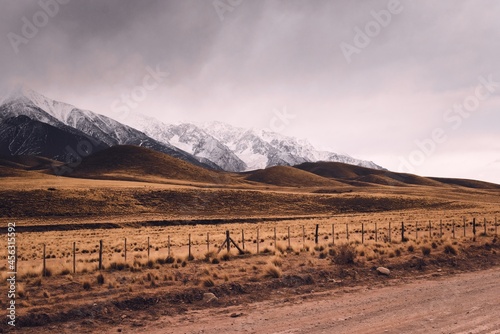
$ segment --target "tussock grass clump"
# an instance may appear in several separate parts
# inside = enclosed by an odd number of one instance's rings
[[[123,262],[111,262],[109,266],[109,269],[113,270],[117,270],[119,271],[123,270],[130,267],[129,266],[129,265]]]
[[[452,255],[457,255],[458,253],[457,249],[452,245],[450,244],[448,244],[444,246],[444,253]]]
[[[221,257],[221,258],[223,261],[227,261],[231,260],[232,256],[232,254],[228,252],[225,252]]]
[[[274,266],[278,267],[282,267],[283,263],[282,259],[278,257],[276,257],[272,259],[271,262]]]
[[[343,265],[350,264],[354,264],[356,259],[357,255],[355,248],[355,247],[347,243],[345,243],[338,246],[337,245],[336,251],[336,255],[333,259],[333,261],[337,264]]]
[[[413,245],[409,245],[407,249],[409,253],[410,251],[410,253],[414,252],[415,249]]]
[[[88,291],[89,290],[91,289],[91,283],[88,281],[84,281],[82,285],[83,289]]]
[[[271,263],[265,268],[264,275],[264,277],[275,278],[279,278],[282,276],[282,272],[280,268]]]
[[[430,248],[426,246],[422,246],[421,249],[423,255],[425,256],[429,256],[431,252],[431,248]]]
[[[215,284],[212,278],[208,277],[207,277],[202,280],[202,285],[205,287],[213,287]]]
[[[104,284],[105,280],[103,274],[101,273],[97,275],[96,278],[97,283],[100,285]]]

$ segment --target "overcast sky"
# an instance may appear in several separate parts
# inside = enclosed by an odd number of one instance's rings
[[[23,83],[49,97],[113,117],[124,105],[122,95],[135,93],[135,99],[125,108],[155,117],[165,122],[195,122],[217,120],[239,126],[263,128],[275,127],[283,134],[306,138],[315,146],[373,161],[391,170],[411,171],[421,175],[471,178],[500,182],[500,2],[493,0],[390,1],[226,0],[133,1],[129,0],[63,0],[55,7],[56,0],[27,1],[21,0],[0,0],[0,32],[0,88],[4,90],[17,83]],[[293,117],[281,121],[276,113],[285,111]],[[157,83],[150,75],[151,70],[159,70]]]

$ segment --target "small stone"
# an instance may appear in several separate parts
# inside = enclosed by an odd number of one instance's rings
[[[207,303],[217,300],[219,299],[212,293],[204,293],[203,296],[203,301]]]
[[[385,275],[390,275],[390,270],[387,268],[383,267],[379,267],[376,269],[378,273]]]
[[[233,313],[229,316],[233,318],[239,317],[243,315],[243,313]]]

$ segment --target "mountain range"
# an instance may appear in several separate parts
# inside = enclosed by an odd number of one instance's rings
[[[83,157],[117,145],[133,145],[151,149],[205,168],[235,172],[240,172],[278,166],[291,166],[308,162],[325,161],[341,162],[359,166],[382,170],[383,168],[370,161],[365,161],[330,152],[316,150],[311,144],[306,141],[263,130],[241,128],[218,122],[199,124],[184,123],[180,124],[165,124],[154,118],[136,113],[130,118],[121,122],[112,118],[89,111],[80,109],[70,104],[52,100],[24,86],[18,86],[0,100],[0,155],[8,156],[23,155],[36,155],[70,163],[80,162]]]

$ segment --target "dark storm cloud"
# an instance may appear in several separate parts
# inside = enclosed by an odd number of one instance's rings
[[[424,172],[441,172],[444,153],[468,154],[462,149],[465,132],[470,147],[481,145],[485,160],[493,161],[494,146],[483,143],[500,141],[496,127],[500,103],[497,92],[481,103],[456,131],[442,118],[445,112],[474,92],[481,76],[490,76],[500,82],[498,62],[500,29],[500,3],[493,0],[400,1],[402,11],[390,16],[390,22],[371,37],[368,45],[361,47],[347,59],[340,48],[343,42],[354,46],[358,27],[362,31],[382,12],[398,0],[345,1],[267,0],[198,0],[161,1],[101,0],[73,0],[59,6],[59,12],[15,53],[7,36],[10,32],[21,35],[24,17],[31,21],[34,15],[42,9],[38,1],[11,0],[2,2],[0,14],[0,64],[2,89],[17,82],[23,82],[46,95],[112,116],[110,105],[116,98],[141,83],[147,68],[159,67],[171,75],[135,110],[169,121],[223,120],[240,125],[268,126],[273,109],[285,107],[297,116],[284,131],[288,134],[305,137],[322,146],[370,159],[393,169],[398,169],[398,156],[408,156],[415,148],[415,141],[426,139],[435,127],[445,128],[450,139],[426,159]],[[222,21],[213,3],[226,4]],[[48,4],[57,0],[41,0]]]

